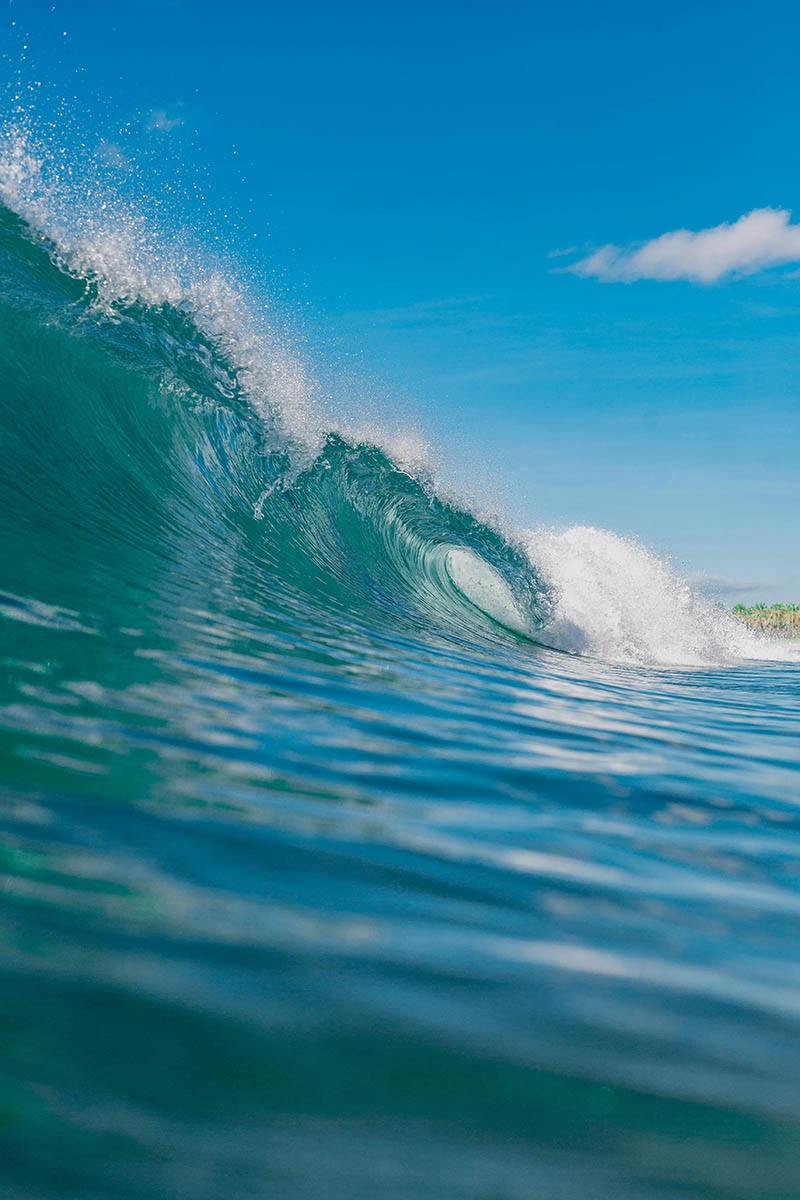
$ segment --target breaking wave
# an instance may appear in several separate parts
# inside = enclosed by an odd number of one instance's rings
[[[153,567],[145,559],[203,560],[204,570],[245,571],[255,592],[291,588],[306,603],[362,622],[423,627],[479,639],[516,635],[561,650],[624,662],[697,665],[782,656],[785,650],[751,634],[693,591],[668,565],[634,542],[594,528],[526,531],[488,519],[440,486],[424,452],[410,454],[401,441],[373,434],[366,440],[326,415],[308,370],[275,319],[220,270],[203,269],[197,252],[178,242],[161,247],[141,217],[98,181],[82,189],[81,205],[45,155],[13,130],[0,147],[0,197],[5,288],[2,337],[3,368],[16,402],[4,409],[6,453],[14,457],[15,487],[3,510],[10,543],[22,532],[26,543],[13,563],[40,553],[89,562],[108,547],[137,549],[139,590]],[[45,508],[50,542],[26,536]],[[66,596],[38,586],[34,599],[63,606]]]

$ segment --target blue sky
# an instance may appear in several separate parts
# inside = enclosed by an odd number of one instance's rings
[[[753,243],[752,227],[740,226],[714,240],[661,243],[634,258],[627,249],[675,230],[709,230],[763,208],[791,210],[799,192],[796,141],[800,88],[796,59],[800,11],[791,4],[657,4],[241,3],[98,2],[40,3],[12,0],[6,18],[9,62],[27,45],[25,70],[75,102],[110,142],[128,124],[128,144],[171,163],[190,158],[210,210],[229,213],[228,234],[302,318],[312,342],[382,404],[415,417],[441,443],[455,478],[495,479],[512,512],[524,522],[591,523],[637,535],[687,569],[724,581],[729,598],[800,599],[799,345],[800,241],[784,217]],[[601,261],[588,257],[609,243],[621,249]]]

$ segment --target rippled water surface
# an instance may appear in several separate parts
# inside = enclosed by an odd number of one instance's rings
[[[295,404],[280,405],[296,376],[271,353],[260,360],[174,295],[103,295],[103,283],[6,210],[0,233],[0,821],[2,830],[0,1156],[4,1196],[23,1198],[371,1197],[642,1200],[678,1196],[762,1200],[800,1195],[800,674],[791,650],[758,643],[711,610],[645,551],[596,530],[513,536],[477,519],[375,445],[323,430],[312,446]]]

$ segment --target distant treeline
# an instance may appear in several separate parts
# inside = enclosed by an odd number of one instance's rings
[[[738,603],[733,610],[734,615],[745,622],[752,629],[768,633],[773,635],[800,638],[800,604],[775,604],[768,606],[763,602],[749,607]]]

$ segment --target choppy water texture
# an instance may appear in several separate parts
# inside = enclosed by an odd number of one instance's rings
[[[596,529],[524,533],[481,520],[436,488],[429,472],[325,422],[308,398],[299,365],[244,318],[237,295],[217,282],[144,277],[126,245],[60,224],[18,146],[6,147],[2,195],[22,214],[0,210],[0,818],[2,822],[0,1176],[8,1200],[208,1197],[654,1200],[670,1196],[763,1200],[800,1195],[799,697],[797,659],[728,622],[644,549]]]

